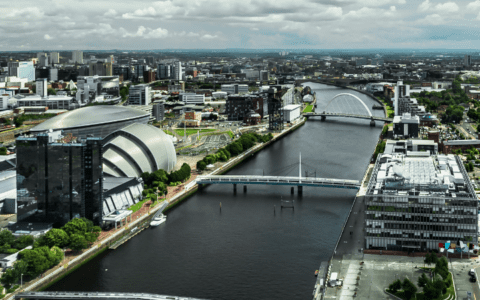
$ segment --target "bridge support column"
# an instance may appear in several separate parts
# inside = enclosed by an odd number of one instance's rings
[[[370,124],[371,127],[375,127],[375,122],[376,121],[372,120],[371,119]]]
[[[294,187],[291,187],[291,194],[294,194]]]
[[[321,121],[325,121],[326,120],[326,116],[321,116]]]
[[[237,190],[237,185],[235,184],[233,184],[233,190],[235,194]]]
[[[298,194],[301,195],[303,194],[303,186],[298,186]]]
[[[243,189],[244,191],[245,194],[247,191],[247,187],[245,184]]]
[[[202,184],[198,184],[198,190],[202,191],[204,187],[204,185]]]

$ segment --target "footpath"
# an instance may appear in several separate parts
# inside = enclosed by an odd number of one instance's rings
[[[98,240],[88,249],[78,255],[72,255],[66,258],[57,266],[49,270],[39,277],[28,282],[11,294],[6,295],[5,299],[13,299],[15,294],[19,292],[26,292],[35,291],[54,281],[70,272],[81,264],[107,248],[113,243],[129,232],[133,228],[137,227],[158,211],[163,206],[158,204],[153,208],[143,207],[133,215],[132,220],[116,230],[110,230],[106,232],[102,232]],[[305,123],[305,119],[302,118],[293,124],[288,128],[279,133],[275,133],[271,141],[256,145],[240,155],[230,160],[221,166],[212,171],[207,175],[218,175],[228,170],[263,148],[269,145],[285,135],[296,129]],[[191,179],[180,187],[169,187],[169,197],[164,200],[168,202],[167,209],[177,202],[182,200],[187,197],[198,188],[195,179],[198,174],[192,174]]]

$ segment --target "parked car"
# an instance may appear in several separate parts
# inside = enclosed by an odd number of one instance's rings
[[[471,282],[476,282],[476,280],[475,276],[471,276],[470,279]]]
[[[475,274],[475,270],[474,269],[470,269],[469,273],[468,274],[472,276],[476,275]]]

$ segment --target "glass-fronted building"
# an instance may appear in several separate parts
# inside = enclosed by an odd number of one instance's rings
[[[35,137],[17,137],[17,201],[18,213],[17,217],[18,221],[25,220],[63,224],[76,217],[85,217],[97,224],[101,224],[103,201],[102,139],[93,137],[80,141],[71,137],[66,141],[58,132],[40,133]]]

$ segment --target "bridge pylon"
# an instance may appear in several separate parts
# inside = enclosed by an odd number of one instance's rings
[[[373,115],[371,118],[370,125],[371,127],[375,127],[375,120],[373,119]]]
[[[325,121],[326,120],[326,116],[324,115],[321,116],[321,121]],[[326,111],[323,111],[323,114],[326,114]]]

